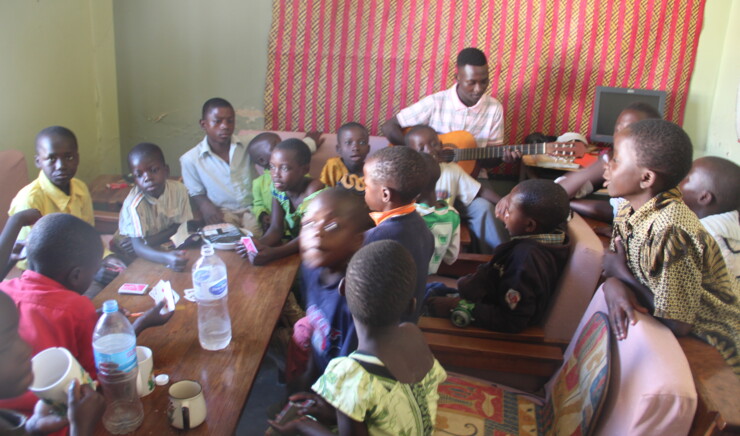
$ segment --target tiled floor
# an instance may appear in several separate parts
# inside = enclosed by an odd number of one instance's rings
[[[238,436],[263,436],[267,427],[267,409],[273,405],[282,401],[285,394],[285,386],[277,383],[277,369],[273,361],[270,357],[266,356],[263,361],[251,391],[248,401],[240,419],[235,434]]]

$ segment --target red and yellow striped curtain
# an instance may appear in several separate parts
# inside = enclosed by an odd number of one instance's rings
[[[265,129],[333,132],[346,121],[359,121],[377,135],[381,123],[401,109],[429,94],[448,88],[454,83],[456,52],[467,46],[479,47],[488,55],[490,68],[490,93],[502,102],[505,112],[506,142],[513,144],[534,130],[554,134],[569,131],[589,133],[595,90],[597,85],[667,90],[666,118],[675,122],[682,121],[702,21],[705,0],[562,0],[558,1],[484,0],[274,0],[265,97]]]

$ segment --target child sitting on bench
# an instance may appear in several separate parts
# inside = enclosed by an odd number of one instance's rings
[[[505,225],[511,236],[511,240],[498,246],[489,262],[479,267],[476,273],[465,276],[458,280],[459,297],[440,296],[456,291],[450,288],[435,286],[434,295],[428,299],[430,314],[437,317],[450,317],[453,310],[461,310],[468,313],[472,325],[495,331],[518,333],[527,327],[541,322],[569,255],[569,246],[566,235],[560,228],[565,222],[569,213],[568,197],[564,189],[548,180],[532,179],[520,183],[511,192],[509,206],[503,218]]]

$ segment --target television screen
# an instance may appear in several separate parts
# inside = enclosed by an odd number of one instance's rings
[[[612,143],[615,123],[621,111],[630,104],[637,102],[642,102],[650,105],[657,109],[661,116],[664,114],[664,110],[666,95],[665,91],[650,90],[642,89],[620,88],[597,86],[596,91],[590,139],[593,142],[605,142]]]

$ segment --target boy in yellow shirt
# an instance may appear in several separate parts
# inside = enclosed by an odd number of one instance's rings
[[[74,177],[79,163],[79,158],[77,141],[73,132],[63,126],[51,126],[40,131],[36,138],[36,146],[35,165],[41,170],[37,179],[20,190],[13,200],[9,211],[9,215],[28,209],[38,209],[42,215],[58,212],[71,214],[81,219],[89,224],[94,225],[93,209],[91,196],[85,183]],[[30,230],[30,226],[22,228],[18,239],[25,240]]]
[[[9,211],[10,216],[27,209],[38,209],[43,216],[53,213],[65,213],[78,217],[94,227],[94,217],[92,199],[86,184],[75,177],[79,162],[78,146],[76,137],[72,131],[62,126],[51,126],[40,131],[36,137],[36,146],[35,165],[41,170],[37,179],[20,190],[11,203]],[[95,287],[109,283],[126,265],[115,257],[107,256],[95,279]],[[31,226],[26,226],[19,233],[18,240],[25,240],[31,230]],[[28,266],[24,260],[17,263],[18,268],[25,270]]]

